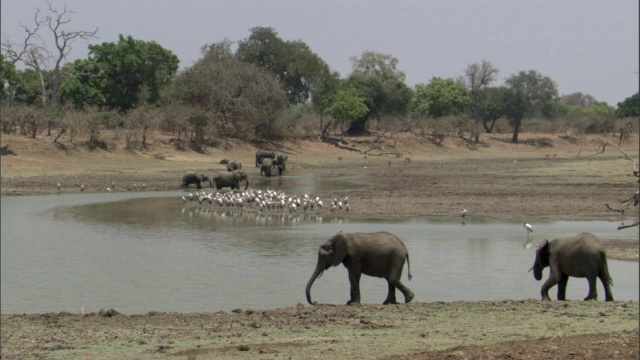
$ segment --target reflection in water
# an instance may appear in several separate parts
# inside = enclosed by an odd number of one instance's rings
[[[319,245],[338,231],[388,231],[400,237],[409,249],[413,281],[405,283],[416,293],[415,301],[491,300],[538,298],[542,282],[536,282],[527,270],[532,266],[537,244],[544,239],[574,235],[588,230],[602,238],[638,239],[637,231],[616,231],[616,224],[608,222],[538,222],[531,236],[533,248],[524,250],[526,235],[521,221],[499,222],[467,217],[462,226],[459,220],[417,218],[391,221],[357,219],[328,211],[317,213],[261,212],[256,209],[228,209],[182,202],[183,191],[156,193],[127,193],[9,197],[2,198],[1,304],[2,313],[65,311],[77,312],[81,305],[90,311],[113,308],[124,313],[144,313],[150,311],[171,311],[188,312],[272,308],[305,303],[304,288],[314,268]],[[343,304],[350,297],[346,268],[339,266],[328,270],[313,286],[314,299],[323,303]],[[615,286],[613,290],[616,300],[638,300],[638,262],[609,261],[609,267]],[[381,303],[387,294],[384,280],[364,276],[361,281],[363,303]],[[568,299],[582,299],[588,291],[586,279],[570,279],[567,294]],[[314,189],[302,189],[299,193],[310,192]]]

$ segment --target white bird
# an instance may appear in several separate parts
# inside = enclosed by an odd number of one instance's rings
[[[84,185],[85,184],[81,184],[80,188],[81,192],[83,192],[85,188]]]
[[[525,248],[529,248],[531,245],[531,241],[529,238],[529,233],[533,232],[532,225],[531,225],[527,223],[525,221],[523,225],[526,230],[527,234],[527,239],[524,246]]]
[[[108,187],[105,189],[109,192],[113,191]]]
[[[61,184],[59,183],[57,183],[57,188],[58,192],[60,192],[61,186]]]
[[[468,213],[467,209],[465,209],[463,208],[460,214],[463,219]]]

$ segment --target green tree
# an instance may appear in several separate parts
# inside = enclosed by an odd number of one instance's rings
[[[286,106],[286,97],[279,84],[272,75],[265,70],[248,63],[237,60],[232,55],[229,40],[203,47],[204,57],[191,67],[182,72],[177,76],[167,97],[199,109],[191,119],[187,121],[198,141],[204,141],[206,137],[215,135],[232,136],[244,139],[248,139],[254,136],[272,136],[277,129],[276,120]]]
[[[479,117],[483,127],[486,133],[492,133],[495,122],[504,114],[504,101],[507,90],[503,85],[499,87],[487,87],[480,90],[479,97],[481,100],[474,109]]]
[[[15,88],[18,84],[20,80],[14,64],[10,61],[6,60],[4,56],[0,55],[1,68],[0,69],[0,101],[7,100],[7,103],[11,103],[8,98],[12,95],[11,89]]]
[[[14,89],[13,102],[21,103],[26,105],[37,106],[41,108],[47,104],[42,102],[43,95],[47,98],[47,93],[50,86],[53,75],[51,71],[40,71],[29,68],[22,70],[18,70],[19,81],[19,85]]]
[[[327,122],[322,131],[322,137],[325,136],[329,126],[345,125],[349,126],[354,122],[366,115],[369,110],[366,104],[366,97],[361,95],[359,91],[352,85],[344,81],[335,94],[330,106],[327,109],[327,113],[331,116],[332,120]]]
[[[386,115],[404,114],[409,107],[413,94],[412,90],[404,83],[405,73],[397,69],[398,59],[390,55],[371,52],[364,52],[360,58],[356,57],[351,58],[353,69],[347,81],[364,97],[368,112],[360,118],[352,122],[346,134],[353,135],[359,135],[367,132],[366,125],[371,118],[379,119]]]
[[[453,79],[444,79],[434,76],[428,85],[422,84],[416,85],[414,99],[412,107],[414,112],[424,115],[428,115],[434,118],[446,116],[456,116],[465,113],[472,101],[471,91],[467,88],[461,85],[455,83]]]
[[[169,50],[165,49],[154,41],[147,42],[140,40],[136,40],[130,36],[125,37],[120,34],[118,43],[103,43],[99,45],[90,45],[89,60],[95,61],[99,66],[105,80],[101,92],[105,99],[105,105],[110,109],[126,112],[140,102],[140,96],[149,104],[159,104],[161,89],[170,83],[173,76],[178,70],[179,59]]]
[[[625,99],[624,101],[617,104],[616,116],[621,118],[628,117],[640,117],[640,92],[637,93]]]
[[[59,92],[59,102],[63,104],[72,103],[77,110],[81,110],[90,107],[101,109],[106,106],[106,99],[102,91],[107,87],[107,78],[103,75],[106,71],[105,64],[101,64],[92,59],[78,59],[71,65],[65,68],[66,73],[68,74],[67,78],[60,87]]]
[[[477,124],[482,123],[486,132],[488,128],[487,124],[489,120],[486,110],[491,106],[487,102],[492,100],[486,96],[492,93],[484,91],[490,84],[496,80],[499,70],[490,62],[484,60],[480,63],[469,64],[463,75],[464,83],[470,90],[472,98],[468,108],[470,114]],[[479,126],[476,126],[475,139],[477,144],[479,141]]]
[[[337,91],[341,83],[339,73],[328,69],[322,72],[315,83],[311,99],[312,106],[316,113],[320,114],[320,129],[324,128],[323,120],[325,112],[332,102],[334,95]]]
[[[285,91],[289,104],[295,104],[307,102],[318,85],[330,72],[328,65],[302,41],[283,41],[272,27],[255,27],[250,29],[251,35],[246,39],[238,42],[238,48],[235,56],[242,61],[253,64],[266,70],[274,75]]]
[[[521,71],[517,74],[512,75],[505,81],[507,89],[504,100],[505,108],[505,114],[511,122],[514,128],[512,142],[517,143],[519,131],[524,118],[536,115],[547,117],[551,114],[557,97],[558,97],[557,87],[554,81],[548,77],[542,75],[536,71],[531,70],[527,72]]]

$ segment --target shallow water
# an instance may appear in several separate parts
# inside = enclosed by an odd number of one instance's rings
[[[49,195],[2,197],[1,202],[1,313],[78,312],[82,305],[88,312],[112,308],[127,314],[154,311],[196,312],[242,309],[264,309],[306,303],[304,292],[306,282],[314,269],[319,245],[338,231],[388,231],[400,237],[409,249],[413,281],[407,281],[406,264],[402,281],[415,292],[417,302],[468,300],[537,299],[542,282],[537,282],[527,270],[532,266],[538,241],[590,231],[602,238],[638,239],[637,228],[616,231],[617,222],[535,222],[529,249],[524,247],[527,236],[521,222],[498,222],[472,218],[465,221],[419,218],[397,221],[354,219],[323,209],[322,213],[260,213],[254,210],[228,210],[181,202],[182,191],[164,192]],[[341,266],[327,270],[312,288],[312,298],[321,303],[344,304],[349,298],[349,287],[346,269]],[[638,262],[608,261],[614,284],[613,292],[616,300],[639,300]],[[300,193],[316,191],[328,199],[348,185],[331,180],[285,178],[280,182],[275,180],[267,186]],[[381,303],[387,294],[385,280],[363,276],[361,282],[362,303]],[[568,299],[582,299],[587,293],[587,280],[570,278],[567,294]],[[599,298],[604,299],[602,285],[598,284]],[[549,294],[555,298],[555,286]]]

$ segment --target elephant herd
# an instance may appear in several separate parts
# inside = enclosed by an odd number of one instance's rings
[[[203,174],[190,171],[184,175],[181,187],[185,188],[194,183],[198,189],[202,189],[202,183],[209,182],[209,187],[219,189],[228,187],[232,189],[240,189],[241,182],[245,181],[245,189],[247,189],[250,183],[248,175],[240,161],[224,159],[220,162],[226,164],[227,172],[217,172],[213,177]],[[260,174],[269,178],[272,174],[274,167],[279,175],[286,171],[286,164],[289,157],[285,154],[276,155],[274,151],[258,150],[255,155],[256,163],[256,167],[260,167]]]
[[[400,290],[408,304],[414,297],[414,293],[400,281],[405,260],[408,268],[408,280],[412,278],[410,271],[409,254],[403,242],[396,236],[387,232],[365,233],[345,233],[339,232],[320,246],[315,269],[306,286],[306,297],[309,304],[316,305],[312,300],[310,291],[315,280],[322,275],[325,270],[342,264],[347,268],[350,285],[350,298],[347,305],[360,304],[360,291],[359,282],[362,274],[386,279],[388,286],[388,294],[383,304],[396,304],[395,289]],[[555,239],[551,241],[545,240],[539,245],[532,269],[536,280],[541,280],[543,268],[550,267],[550,273],[541,290],[542,300],[550,300],[548,292],[551,287],[558,285],[557,300],[565,300],[566,287],[569,277],[587,278],[590,291],[584,300],[597,300],[596,282],[599,277],[604,287],[606,301],[614,301],[611,290],[612,280],[609,274],[605,250],[599,239],[591,233],[582,233],[573,237]]]

